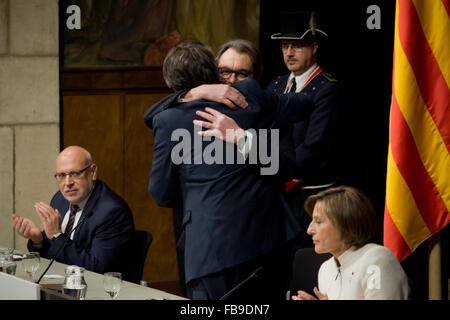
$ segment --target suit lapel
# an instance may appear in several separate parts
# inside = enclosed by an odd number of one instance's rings
[[[79,224],[89,211],[90,212],[93,209],[101,194],[102,190],[102,181],[98,180],[97,180],[95,184],[94,188],[83,210],[79,220],[78,222]],[[77,235],[80,232],[83,227],[84,226],[80,226],[75,232],[74,237],[75,240]],[[95,214],[95,212],[92,213]]]
[[[65,199],[60,191],[59,190],[61,200],[57,200],[54,206],[54,209],[57,209],[61,216],[61,221],[63,220],[65,216],[68,211],[69,207],[69,202]]]

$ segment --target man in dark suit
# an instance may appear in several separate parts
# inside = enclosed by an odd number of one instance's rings
[[[202,140],[198,135],[199,127],[195,128],[193,122],[197,112],[201,112],[206,106],[211,113],[215,109],[227,116],[232,116],[238,125],[246,130],[263,128],[277,129],[281,124],[305,118],[313,104],[306,96],[291,95],[287,96],[267,95],[254,80],[244,80],[234,86],[248,99],[247,109],[230,110],[226,105],[203,100],[181,103],[145,118],[146,123],[153,129],[154,139],[153,161],[149,185],[149,191],[158,205],[166,207],[182,207],[184,211],[183,225],[185,232],[185,260],[186,282],[191,291],[189,297],[195,299],[218,299],[259,267],[264,266],[262,275],[249,282],[239,290],[233,298],[273,298],[284,299],[284,290],[290,267],[284,245],[300,231],[283,197],[281,180],[277,176],[261,175],[261,164],[247,164],[235,146],[246,134],[243,129],[224,137],[228,144],[216,139],[211,142]],[[220,82],[213,55],[200,44],[177,46],[169,52],[163,66],[163,74],[168,86],[176,90],[189,89],[204,84]],[[214,161],[210,162],[205,156],[214,144],[214,152],[210,153]],[[289,108],[300,103],[304,108]],[[229,162],[230,146],[233,161]],[[177,137],[183,137],[183,141],[177,142]]]
[[[236,105],[244,109],[247,105],[245,99],[239,91],[233,87],[223,84],[232,84],[248,78],[259,80],[262,71],[261,60],[261,56],[257,47],[250,41],[243,39],[235,39],[227,42],[221,46],[216,55],[216,61],[219,72],[219,76],[221,84],[203,85],[189,90],[180,90],[168,96],[150,107],[145,114],[145,118],[152,118],[153,114],[158,113],[177,104],[177,100],[181,98],[185,101],[189,101],[203,99],[226,104],[232,109],[236,109]],[[177,253],[177,257],[180,286],[183,292],[186,296],[186,288],[184,278],[184,240],[182,226],[183,212],[183,208],[173,208],[173,222]]]
[[[289,72],[272,80],[266,91],[280,94],[293,92],[304,93],[312,97],[315,105],[314,109],[307,119],[302,120],[286,130],[292,130],[296,153],[295,172],[295,179],[287,183],[288,198],[303,229],[306,230],[311,220],[303,206],[307,197],[320,191],[337,184],[339,172],[337,164],[338,151],[337,142],[341,106],[339,88],[336,81],[322,70],[317,61],[319,47],[328,36],[324,31],[318,28],[316,13],[312,12],[289,12],[281,14],[281,33],[272,34],[271,38],[281,42],[281,47],[285,64]],[[313,247],[311,237],[304,233],[299,241],[299,247]]]
[[[113,271],[122,272],[125,280],[130,278],[132,257],[130,253],[133,245],[132,241],[134,234],[134,222],[130,208],[124,200],[116,194],[103,182],[97,179],[97,167],[88,151],[78,146],[70,146],[61,152],[56,161],[56,170],[55,177],[58,182],[60,190],[53,196],[50,205],[40,201],[34,205],[35,209],[41,220],[44,228],[42,232],[32,220],[13,214],[13,226],[19,234],[28,239],[28,250],[33,251],[38,251],[42,257],[53,259],[64,242],[68,240],[64,248],[58,255],[56,260],[69,265],[76,265],[98,273]],[[88,212],[92,214],[84,220]],[[80,223],[75,231],[71,232]]]

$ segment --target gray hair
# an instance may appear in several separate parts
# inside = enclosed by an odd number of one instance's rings
[[[253,78],[256,80],[260,80],[262,72],[262,60],[260,52],[256,46],[250,41],[245,39],[235,39],[229,41],[221,46],[219,50],[216,55],[216,63],[218,66],[220,58],[224,52],[231,48],[241,54],[247,54],[250,58],[252,62],[253,68],[252,73],[253,71]]]
[[[202,44],[194,41],[187,41],[185,42],[181,42],[171,49],[165,59],[163,65],[163,76],[166,83],[169,87],[175,90],[190,89],[203,84],[212,84],[219,83],[219,77],[213,54]]]

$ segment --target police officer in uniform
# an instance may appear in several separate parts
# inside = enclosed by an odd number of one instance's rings
[[[327,188],[338,184],[338,169],[336,164],[337,150],[336,140],[341,106],[337,81],[325,72],[319,65],[317,59],[320,44],[327,39],[328,35],[318,27],[316,12],[289,12],[281,14],[281,20],[280,33],[273,34],[270,38],[280,43],[284,61],[289,72],[273,79],[267,88],[268,91],[280,94],[296,93],[301,92],[313,97],[315,104],[314,110],[306,120],[294,124],[293,127],[285,128],[281,135],[292,135],[296,150],[296,158],[295,179],[286,183],[286,189],[290,203],[304,231],[297,244],[297,248],[306,247],[313,247],[312,238],[305,233],[311,220],[303,206],[306,198]]]

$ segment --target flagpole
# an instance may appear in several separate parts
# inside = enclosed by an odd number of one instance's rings
[[[441,232],[439,232],[429,238],[428,242],[429,250],[428,263],[429,269],[428,267],[429,296],[429,300],[442,300],[442,288],[441,279],[442,275],[441,270],[441,261],[442,257],[441,248]]]

